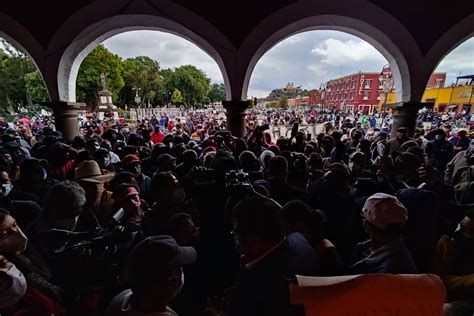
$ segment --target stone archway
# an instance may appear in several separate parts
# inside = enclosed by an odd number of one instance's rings
[[[100,22],[87,28],[66,48],[60,60],[57,74],[58,96],[61,101],[76,102],[76,80],[79,68],[83,60],[98,44],[115,35],[129,31],[138,30],[153,30],[162,31],[174,34],[183,38],[195,44],[209,55],[217,64],[221,71],[226,89],[226,96],[230,99],[231,92],[228,75],[222,58],[215,48],[202,38],[190,30],[175,22],[157,16],[143,15],[124,15],[113,17],[105,21]]]
[[[362,21],[351,18],[338,16],[318,16],[304,19],[293,23],[281,29],[265,40],[250,59],[243,82],[242,91],[242,99],[246,98],[248,87],[252,73],[257,63],[264,54],[277,44],[286,39],[294,35],[308,31],[321,30],[332,30],[344,32],[358,37],[364,40],[370,44],[380,52],[390,64],[395,82],[397,98],[397,102],[404,100],[409,100],[411,96],[410,75],[407,63],[403,54],[393,42],[389,38],[374,27]]]

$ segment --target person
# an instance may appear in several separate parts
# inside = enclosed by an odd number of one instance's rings
[[[366,234],[371,238],[364,242],[357,244],[350,262],[349,273],[354,274],[381,273],[404,274],[413,274],[417,273],[416,267],[410,253],[406,247],[401,237],[401,225],[406,223],[408,217],[407,210],[395,196],[390,195],[383,193],[376,193],[368,198],[365,203],[362,210],[363,226]]]
[[[441,172],[445,171],[447,163],[452,159],[453,155],[453,144],[446,140],[446,136],[445,132],[441,129],[437,129],[432,132],[434,139],[427,144],[426,151],[428,155],[428,159],[431,165]]]
[[[114,191],[112,196],[113,200],[113,205],[114,210],[123,209],[124,213],[124,218],[120,221],[124,226],[126,231],[138,231],[140,228],[141,221],[144,215],[144,213],[141,202],[138,188],[136,186],[129,184],[120,184]]]
[[[39,253],[31,244],[13,217],[5,209],[0,209],[0,289],[0,311],[9,315],[3,308],[15,306],[14,310],[18,311],[29,306],[34,307],[39,315],[46,315],[39,312],[44,312],[44,304],[52,303],[52,300],[59,303],[63,301],[63,289],[52,283],[52,276],[49,268]],[[28,291],[29,300],[18,304],[11,304],[21,300],[23,296]],[[59,316],[64,314],[62,308],[56,303],[54,307],[59,308],[55,310]],[[36,298],[41,297],[41,302],[33,300],[31,300],[32,296]],[[6,292],[4,287],[10,285],[10,291]]]
[[[457,132],[457,135],[450,137],[449,140],[453,145],[454,146],[453,150],[455,155],[461,151],[468,149],[471,142],[471,141],[467,136],[467,131],[464,129],[462,129]]]
[[[24,276],[21,272],[14,264],[10,262],[2,255],[0,255],[0,313],[5,314],[10,314],[14,308],[16,304],[20,301],[25,294],[27,289],[27,284],[26,280]]]
[[[292,190],[287,181],[289,171],[288,166],[288,161],[282,156],[276,156],[271,158],[268,163],[268,180],[270,184],[270,197],[279,203],[284,204],[293,199],[294,197]]]
[[[115,177],[115,173],[113,172],[102,174],[99,166],[95,160],[85,160],[77,165],[75,169],[75,181],[77,181],[85,191],[86,200],[85,207],[89,210],[92,217],[98,220],[101,225],[107,225],[111,219],[111,215],[110,213],[111,209],[110,205],[111,203],[112,192],[107,191],[104,187],[104,184],[110,181]]]
[[[377,159],[377,157],[381,157],[385,156],[386,152],[387,141],[388,135],[386,132],[380,131],[382,132],[379,132],[376,138],[376,142],[373,143],[372,148],[372,156],[371,156],[373,160]]]
[[[456,185],[459,179],[460,173],[467,167],[474,165],[474,149],[468,149],[468,150],[457,153],[453,158],[446,166],[444,177],[444,182],[451,187]]]
[[[173,237],[180,246],[191,246],[196,240],[199,235],[199,227],[196,226],[190,214],[184,213],[177,213],[171,218],[169,228],[169,235]]]
[[[294,200],[289,202],[282,208],[282,212],[286,228],[287,236],[289,240],[294,239],[299,242],[300,248],[304,252],[309,253],[310,258],[317,257],[321,269],[315,274],[324,276],[337,275],[344,271],[344,266],[334,245],[328,239],[324,239],[323,218],[322,213],[311,210],[308,204],[300,200]],[[305,275],[309,275],[316,272],[314,269],[316,266],[315,262],[306,261],[305,263],[310,267]],[[306,248],[306,243],[302,240],[302,236],[313,247],[314,255]]]
[[[53,179],[48,176],[48,162],[45,160],[39,160],[35,158],[30,158],[24,160],[20,165],[20,172],[19,181],[15,184],[20,189],[25,192],[37,195],[41,201],[43,201],[46,193],[52,185],[54,185],[57,181]]]
[[[142,162],[137,155],[128,155],[123,158],[122,163],[124,170],[133,173],[135,176],[140,193],[143,198],[148,201],[151,201],[152,188],[151,185],[151,178],[148,176],[142,173]]]
[[[404,127],[399,127],[397,130],[396,135],[395,137],[390,139],[387,143],[386,147],[385,148],[385,154],[390,154],[390,155],[395,152],[398,151],[402,144],[411,139],[408,135],[408,128]]]
[[[125,268],[125,279],[130,287],[117,295],[111,302],[106,312],[106,316],[117,316],[121,315],[128,316],[148,316],[152,315],[169,316],[178,316],[168,305],[177,296],[184,284],[185,279],[182,268],[183,265],[191,264],[197,259],[196,251],[191,247],[180,247],[172,237],[164,235],[157,235],[148,237],[136,245],[132,250],[127,260]]]
[[[284,247],[285,239],[283,222],[280,211],[281,207],[273,200],[266,198],[255,196],[241,202],[236,208],[234,224],[232,232],[236,249],[241,253],[241,265],[244,269],[239,284],[232,295],[229,316],[270,316],[288,315],[289,306],[288,265]]]
[[[445,235],[441,237],[437,244],[437,250],[435,260],[435,273],[440,275],[446,287],[448,293],[449,307],[451,314],[457,316],[474,314],[474,220],[470,216],[466,216],[461,220],[453,237],[450,237]]]
[[[189,205],[185,203],[186,197],[186,192],[174,174],[170,172],[158,172],[153,177],[152,184],[153,192],[156,202],[152,207],[152,209],[145,214],[142,225],[145,235],[148,236],[164,233],[169,227],[168,226],[172,217],[178,212],[194,213],[194,211],[188,209]]]

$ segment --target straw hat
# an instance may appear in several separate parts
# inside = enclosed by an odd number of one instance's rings
[[[92,160],[85,160],[77,165],[75,169],[75,180],[79,182],[80,181],[95,183],[105,183],[111,180],[115,177],[115,173],[113,172],[105,174],[102,174],[99,166],[96,161]]]

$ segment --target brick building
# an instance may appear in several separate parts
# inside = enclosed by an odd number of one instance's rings
[[[361,111],[364,113],[372,113],[378,109],[380,103],[385,99],[384,87],[384,83],[388,82],[393,82],[390,68],[386,66],[381,73],[377,73],[361,72],[332,80],[327,82],[323,102],[323,106],[327,108],[332,108],[349,112]],[[447,76],[445,73],[436,73],[431,75],[427,87],[443,87]],[[395,88],[393,84],[389,83],[389,89],[393,92]]]

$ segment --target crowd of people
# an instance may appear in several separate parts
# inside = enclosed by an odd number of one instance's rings
[[[55,128],[52,120],[0,122],[1,145],[0,152],[0,315],[204,315],[254,316],[305,315],[302,307],[290,305],[289,284],[295,281],[295,275],[332,276],[380,273],[405,274],[434,273],[442,279],[447,290],[446,315],[474,315],[474,150],[468,129],[455,130],[448,124],[433,124],[430,129],[400,127],[391,135],[389,117],[349,116],[333,113],[271,113],[246,117],[246,136],[237,138],[225,129],[225,118],[218,112],[190,112],[186,118],[152,117],[130,123],[98,120],[91,114],[83,124],[81,133],[69,144]],[[291,135],[275,138],[269,127],[280,122],[293,125]],[[306,134],[297,127],[304,119],[308,124],[325,123],[323,131],[316,135]],[[423,114],[419,122],[432,119]]]

